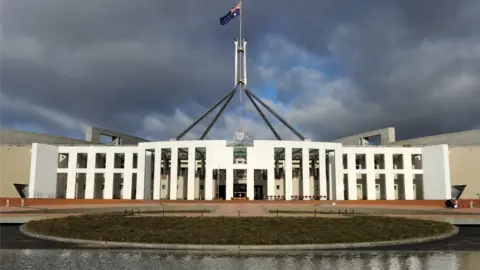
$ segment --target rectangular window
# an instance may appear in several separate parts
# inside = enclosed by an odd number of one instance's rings
[[[280,185],[278,185],[276,187],[278,191],[280,189]]]

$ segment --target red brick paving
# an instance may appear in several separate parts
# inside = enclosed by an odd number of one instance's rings
[[[402,206],[409,207],[444,207],[444,200],[374,200],[370,201],[362,200],[343,201],[311,200],[293,200],[289,201],[279,200],[263,200],[259,201],[239,200],[228,201],[218,200],[207,201],[203,200],[193,200],[195,201],[181,200],[172,201],[166,200],[131,200],[109,199],[24,199],[24,206],[55,206],[80,205],[84,206],[91,205],[117,205],[121,206],[128,205],[137,205],[170,203],[187,204],[249,204],[286,204],[290,205],[315,204],[333,204],[340,205],[373,206],[387,206],[398,207]],[[10,206],[21,206],[21,198],[0,198],[0,205],[5,206],[8,199]],[[470,204],[470,201],[474,201],[474,208],[480,208],[480,199],[474,200],[464,200],[459,204],[459,207],[468,208]]]

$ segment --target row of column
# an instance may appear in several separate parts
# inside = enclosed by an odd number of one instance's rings
[[[335,152],[334,159],[329,169],[330,173],[331,189],[329,193],[332,194],[332,199],[343,200],[343,184],[342,153],[337,149]],[[178,148],[171,148],[171,154],[169,184],[169,196],[170,200],[177,200],[178,160]],[[285,182],[284,191],[286,200],[291,200],[293,188],[292,173],[292,148],[285,148],[285,161],[284,165],[285,173]],[[194,200],[195,194],[194,182],[195,180],[195,147],[189,147],[188,153],[187,200]],[[319,149],[319,182],[320,196],[327,196],[326,154],[325,149]],[[154,176],[153,197],[154,201],[160,199],[160,187],[161,183],[159,180],[161,176],[161,148],[156,148],[155,153]],[[207,160],[206,164],[205,187],[205,200],[212,200],[214,196],[213,193],[213,169],[213,164]],[[267,170],[267,196],[275,196],[275,180],[273,156],[271,156],[272,161],[267,168],[257,168]],[[246,164],[247,176],[247,197],[254,198],[254,172],[255,168]],[[233,167],[226,168],[226,200],[228,200],[233,197]],[[303,166],[302,173],[304,196],[311,196],[310,183],[310,175],[309,166]],[[146,189],[141,179],[151,179],[146,177],[145,172],[150,170],[138,170],[138,178],[137,189],[140,190]],[[145,166],[145,153],[139,152],[138,167],[141,168]],[[310,157],[309,152],[310,148],[302,148],[302,159],[308,161]],[[143,199],[142,194],[137,194],[137,199]]]
[[[357,179],[356,158],[356,153],[347,153],[347,169],[345,169],[346,173],[348,176],[348,198],[344,199],[356,200],[357,196]],[[376,200],[376,191],[375,187],[376,183],[376,173],[374,165],[374,153],[366,153],[366,170],[367,200]],[[410,200],[414,199],[412,166],[411,161],[411,154],[403,153],[403,162],[404,166],[403,170],[408,173],[403,173],[404,177],[405,199]],[[393,155],[389,155],[385,154],[385,177],[386,199],[389,200],[395,200],[394,185]]]
[[[125,152],[125,169],[114,169],[115,152],[106,152],[106,169],[95,169],[96,152],[88,153],[87,162],[85,199],[94,199],[95,172],[104,172],[104,199],[113,199],[114,174],[117,170],[123,172],[123,186],[122,199],[131,199],[132,189],[132,174],[137,172],[136,191],[136,199],[150,199],[151,177],[152,156],[144,149],[139,149],[137,170],[133,168],[133,152]],[[331,189],[332,199],[343,200],[343,183],[342,154],[337,149],[330,169]],[[177,200],[178,148],[171,148],[169,196],[171,200]],[[189,147],[188,155],[187,200],[194,200],[195,194],[195,147]],[[75,198],[77,153],[71,153],[69,157],[66,198]],[[292,195],[292,148],[285,148],[285,182],[284,191],[286,200],[290,200]],[[153,199],[160,200],[161,155],[162,149],[158,147],[155,151],[156,158],[154,164]],[[319,150],[319,181],[320,196],[327,196],[326,154],[324,149]],[[205,200],[213,200],[213,166],[207,160],[206,164],[205,187]],[[267,169],[267,196],[275,196],[275,185],[274,162],[272,157],[269,167],[257,169]],[[247,165],[247,197],[254,198],[254,167]],[[226,168],[226,197],[228,201],[233,195],[233,167]],[[304,196],[311,196],[309,166],[304,166],[302,170]],[[302,160],[309,160],[309,148],[304,148],[302,152]],[[375,180],[373,174],[373,191],[375,186]]]
[[[123,186],[122,199],[131,199],[132,189],[132,177],[133,173],[137,173],[137,169],[133,169],[133,152],[129,152],[125,153],[124,169],[115,169],[114,166],[115,152],[106,152],[106,165],[104,169],[95,169],[96,152],[87,153],[87,165],[85,187],[85,199],[94,199],[95,178],[95,174],[100,172],[104,173],[104,182],[103,199],[113,199],[114,179],[114,173],[123,173]],[[149,170],[151,156],[144,153],[143,155],[139,154],[138,157],[138,168],[145,168],[144,170],[138,169],[136,185],[136,199],[149,199],[145,196],[148,196],[150,188],[150,181],[146,181],[143,179],[150,179]],[[66,198],[71,199],[75,198],[76,193],[77,171],[76,167],[77,163],[77,153],[70,153],[68,163]]]

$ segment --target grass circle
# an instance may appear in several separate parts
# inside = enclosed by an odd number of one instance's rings
[[[365,216],[342,218],[286,217],[131,217],[120,215],[110,214],[108,215],[85,215],[60,218],[30,221],[24,226],[28,231],[40,234],[69,238],[121,242],[168,244],[238,245],[280,245],[348,243],[374,242],[400,240],[441,235],[452,231],[454,225],[436,221],[389,217]]]

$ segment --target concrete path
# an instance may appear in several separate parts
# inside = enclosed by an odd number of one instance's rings
[[[220,204],[216,210],[211,213],[206,214],[205,216],[239,216],[244,217],[261,216],[265,216],[268,214],[264,210],[262,206],[258,204]]]
[[[348,209],[348,212],[354,211],[360,213],[375,214],[387,216],[398,216],[414,218],[421,218],[446,221],[456,224],[480,224],[480,208],[448,209],[428,206],[424,207],[416,206],[397,206],[353,205],[311,204],[288,204],[284,202],[277,204],[270,203],[266,204],[256,203],[238,203],[234,202],[230,203],[225,202],[214,204],[210,202],[206,203],[187,204],[182,202],[164,203],[151,203],[129,204],[99,204],[59,205],[45,205],[44,209],[40,205],[33,207],[0,207],[0,223],[23,223],[29,220],[64,216],[77,214],[111,212],[120,212],[124,210],[139,209],[141,213],[142,211],[181,210],[209,210],[213,211],[209,213],[204,213],[203,216],[226,216],[235,217],[239,216],[243,217],[262,216],[276,216],[276,213],[269,213],[269,210],[293,210],[310,211],[310,213],[281,213],[280,216],[312,216],[312,211],[317,208],[317,217],[321,216],[330,217],[340,217],[337,215],[323,215],[320,213],[331,212],[335,213],[341,210]],[[165,213],[165,216],[188,216],[193,217],[202,215],[201,213]],[[161,215],[145,213],[144,215]],[[44,212],[46,208],[48,211]]]

